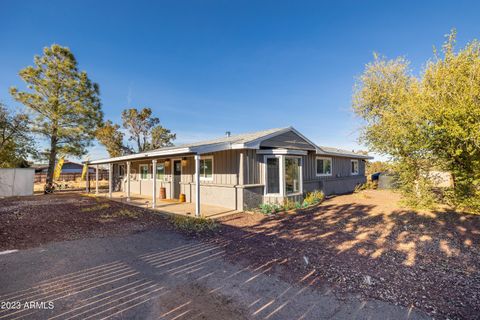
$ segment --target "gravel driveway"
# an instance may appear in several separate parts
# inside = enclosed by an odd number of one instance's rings
[[[134,234],[49,243],[35,248],[11,252],[3,251],[0,255],[0,296],[4,309],[0,311],[0,319],[16,319],[20,318],[39,319],[101,319],[106,318],[171,319],[363,319],[412,318],[425,319],[424,315],[414,310],[374,300],[364,301],[355,297],[338,299],[329,291],[321,291],[311,288],[308,275],[294,285],[285,282],[268,272],[270,264],[252,267],[224,260],[225,251],[222,243],[188,239],[176,232],[165,230],[151,230]],[[6,306],[19,309],[5,310]]]

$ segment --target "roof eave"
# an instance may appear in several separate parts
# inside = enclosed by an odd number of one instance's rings
[[[370,159],[374,159],[374,157],[367,155],[355,154],[336,152],[328,152],[321,149],[317,149],[316,154],[318,155],[322,155],[335,156],[353,158],[364,159],[368,160]]]
[[[97,164],[104,164],[123,161],[148,158],[159,156],[166,156],[182,154],[187,153],[192,153],[191,148],[176,148],[178,149],[163,150],[147,152],[117,157],[111,158],[102,159],[90,161],[85,161],[82,163]]]

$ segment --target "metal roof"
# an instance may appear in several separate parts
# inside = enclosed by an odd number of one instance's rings
[[[284,128],[277,128],[260,131],[227,136],[215,139],[184,144],[156,149],[145,152],[111,158],[89,161],[90,164],[100,164],[135,159],[139,159],[160,156],[166,156],[192,153],[197,154],[201,154],[224,150],[239,149],[259,149],[261,142],[270,138],[289,131],[293,131],[313,146],[316,150],[317,154],[344,156],[367,159],[371,157],[340,149],[325,147],[319,147],[304,136],[292,127],[286,127]]]

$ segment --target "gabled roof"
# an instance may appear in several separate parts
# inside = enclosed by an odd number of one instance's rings
[[[90,164],[98,164],[135,159],[139,159],[160,156],[167,156],[192,153],[195,154],[202,154],[224,150],[239,149],[259,149],[261,142],[286,132],[291,131],[295,133],[312,146],[312,150],[316,150],[318,154],[326,154],[362,158],[370,158],[367,156],[358,154],[338,149],[334,150],[346,152],[330,152],[326,149],[335,149],[333,148],[319,147],[292,127],[286,127],[284,128],[277,128],[248,133],[233,135],[211,140],[202,141],[175,146],[156,149],[145,152],[122,156],[113,158],[89,161]]]

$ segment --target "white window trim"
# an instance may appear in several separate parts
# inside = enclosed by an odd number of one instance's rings
[[[151,180],[150,167],[150,165],[148,164],[139,164],[139,180]],[[142,178],[142,170],[141,168],[143,167],[147,167],[147,177],[146,179]]]
[[[282,170],[284,171],[283,178],[284,188],[285,196],[294,196],[303,194],[303,157],[295,156],[286,156],[282,157],[284,158],[282,162],[285,162],[286,157],[287,158],[300,159],[299,168],[300,166],[300,172],[299,177],[300,175],[299,184],[299,192],[287,194],[286,191],[286,185],[285,172],[285,168]]]
[[[315,162],[315,172],[317,177],[319,177],[332,176],[333,166],[333,161],[331,157],[316,157]],[[329,160],[330,162],[330,173],[326,174],[323,173],[321,174],[318,173],[318,164],[317,160]]]
[[[359,175],[360,168],[359,165],[359,161],[357,160],[353,160],[352,158],[351,162],[350,171],[351,175]],[[352,163],[353,163],[356,162],[357,164],[357,172],[352,172]]]
[[[277,155],[265,155],[264,158],[264,189],[264,195],[267,196],[274,196],[279,197],[283,195],[284,193],[284,182],[284,177],[283,179],[284,171],[284,167],[282,159],[283,159],[283,156]],[[279,162],[279,192],[277,193],[268,193],[267,191],[268,187],[267,174],[267,159],[269,158],[277,158]]]
[[[164,182],[168,181],[167,174],[167,172],[165,162],[158,162],[157,165],[157,172],[158,170],[159,166],[162,165],[163,165],[164,170],[164,174],[163,179],[160,179],[157,177],[157,173],[156,171],[154,175],[156,180],[158,180],[162,182]]]
[[[201,172],[200,175],[200,181],[213,181],[214,173],[214,156],[202,156],[201,155],[200,160],[204,160],[211,159],[212,161],[212,176],[210,177],[203,177]]]

